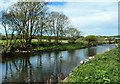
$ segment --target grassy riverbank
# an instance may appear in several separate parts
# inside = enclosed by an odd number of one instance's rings
[[[57,44],[54,43],[54,41],[53,39],[51,44],[50,45],[47,41],[46,43],[44,39],[42,40],[44,40],[42,44],[38,44],[38,42],[35,38],[34,40],[33,38],[32,43],[28,49],[27,50],[32,52],[33,51],[49,51],[62,50],[78,49],[84,48],[87,47],[87,43],[68,43],[67,40],[62,40],[62,42],[60,42]],[[23,50],[19,44],[19,42],[16,42],[18,43],[13,46],[14,49],[13,54],[15,50],[16,51],[19,52],[20,51],[26,51],[26,49],[24,50],[24,47]],[[0,41],[0,42],[3,46],[5,43],[7,42],[3,40]]]
[[[86,44],[82,44],[76,43],[77,44],[69,43],[60,43],[62,44],[54,45],[55,44],[51,45],[53,44],[49,45],[45,44],[45,46],[38,46],[34,47],[33,51],[34,50],[62,50],[75,49],[84,48],[88,46]]]
[[[77,49],[86,48],[88,45],[87,41],[81,42],[72,43],[68,43],[68,40],[62,40],[57,44],[54,43],[54,41],[53,39],[51,43],[47,42],[44,38],[42,44],[39,44],[38,40],[36,39],[32,39],[32,43],[31,43],[29,48],[25,48],[24,46],[25,46],[23,43],[23,48],[20,44],[20,40],[17,40],[17,43],[13,45],[12,50],[13,51],[9,51],[12,49],[9,47],[8,46],[7,53],[11,52],[10,53],[18,52],[22,52],[27,53],[27,51],[33,52],[36,51],[49,51],[62,50],[66,50]],[[3,55],[5,50],[6,52],[5,48],[6,49],[6,45],[5,47],[6,42],[5,40],[0,40],[0,42],[4,47],[4,48],[2,49]],[[109,44],[107,43],[97,43],[99,44],[95,44],[91,45],[91,46],[103,44]],[[10,44],[9,41],[8,44]]]
[[[97,82],[114,82],[112,83],[119,82],[120,84],[120,75],[119,75],[120,73],[119,68],[118,68],[120,64],[119,52],[118,51],[120,48],[117,48],[112,50],[108,52],[107,52],[104,54],[100,54],[96,56],[95,57],[94,59],[82,65],[77,66],[72,72],[72,76],[71,74],[70,77],[67,78],[65,82],[92,82],[90,83]]]

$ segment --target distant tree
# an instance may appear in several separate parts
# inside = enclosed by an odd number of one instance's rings
[[[87,41],[88,41],[88,45],[91,45],[91,43],[96,42],[97,42],[97,37],[93,35],[88,35],[90,36],[87,36],[83,39]]]
[[[74,42],[79,43],[81,43],[86,42],[82,39],[84,38],[79,38]]]
[[[118,40],[116,39],[113,41],[116,43],[118,43]]]
[[[50,22],[51,20],[52,26],[51,27],[53,32],[52,32],[55,37],[55,44],[56,42],[57,44],[60,37],[62,38],[65,34],[64,30],[68,27],[69,23],[69,19],[65,14],[58,12],[51,12],[49,16]]]
[[[73,38],[76,37],[80,36],[81,35],[81,31],[78,30],[78,29],[71,27],[73,28],[69,27],[71,28],[68,28],[64,31],[66,31],[66,35]]]
[[[65,30],[66,36],[70,37],[71,39],[70,40],[74,42],[75,40],[76,39],[80,37],[82,33],[82,32],[75,28],[71,27],[70,27]]]
[[[51,16],[49,15],[46,19],[46,25],[45,32],[48,37],[47,39],[49,42],[50,45],[51,43],[51,38],[54,33],[53,34],[54,30],[53,32],[53,27],[54,25],[53,24],[54,22]]]
[[[107,40],[109,41],[109,45],[111,43],[112,39],[112,37],[108,37],[108,39]]]
[[[98,41],[98,43],[103,43],[105,40],[106,39],[102,36],[96,36]]]

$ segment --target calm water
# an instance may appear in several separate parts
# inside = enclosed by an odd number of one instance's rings
[[[2,81],[5,82],[44,82],[48,81],[57,82],[62,79],[69,75],[69,74],[75,67],[79,65],[81,60],[85,60],[86,59],[90,56],[93,56],[97,54],[107,50],[110,46],[111,47],[115,48],[114,44],[102,44],[104,45],[99,45],[95,47],[88,48],[75,50],[60,51],[48,52],[38,52],[31,54],[22,54],[17,56],[17,58],[11,58],[2,60],[2,64],[0,64],[0,68],[2,68]],[[57,57],[59,56],[62,56],[62,58]],[[21,57],[22,56],[24,57]]]

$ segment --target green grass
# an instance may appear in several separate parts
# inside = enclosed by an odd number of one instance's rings
[[[57,45],[54,43],[54,40],[52,40],[52,43],[50,44],[48,42],[46,42],[46,39],[42,39],[43,43],[42,44],[38,44],[38,40],[37,39],[32,39],[32,44],[30,46],[29,50],[68,50],[68,49],[79,49],[79,48],[84,48],[88,46],[85,43],[75,43],[73,44],[73,43],[64,43],[64,42],[67,42],[67,40],[62,40],[63,42],[61,42],[60,44],[57,44]],[[18,48],[21,46],[19,44],[20,44],[20,40],[17,40],[17,44],[16,45],[14,45],[15,51],[17,50],[18,51],[23,49],[17,49],[17,46]],[[1,44],[5,44],[6,43],[6,40],[0,40],[0,42]],[[19,46],[19,47],[18,46]],[[9,51],[8,52],[9,52]]]
[[[83,48],[87,46],[84,44],[80,44],[76,43],[78,44],[66,43],[62,43],[59,45],[47,45],[47,44],[44,46],[38,46],[34,47],[33,51],[34,50],[61,50],[74,49]]]
[[[6,42],[6,40],[0,40],[0,44],[5,44]],[[36,39],[32,39],[32,43],[37,42],[39,41]],[[42,39],[43,43],[44,42],[48,42],[48,40],[46,41],[46,39]],[[52,39],[51,42],[54,42],[56,40]],[[61,41],[66,41],[67,42],[69,40],[63,40]]]
[[[6,40],[0,40],[0,44],[5,44],[6,42]]]
[[[38,40],[37,39],[32,39],[32,42],[38,42]],[[42,39],[42,42],[48,42],[48,40],[46,41],[46,39]],[[56,41],[53,39],[50,41],[53,42]],[[67,42],[68,40],[62,40],[62,41],[66,41]],[[61,40],[60,40],[61,41]]]
[[[71,76],[67,78],[66,82],[92,82],[90,83],[97,82],[102,82],[107,83],[112,82],[116,83],[114,82],[119,82],[120,84],[120,78],[119,80],[120,76],[120,72],[118,68],[120,64],[120,60],[119,55],[118,48],[112,50],[108,52],[107,52],[104,54],[100,54],[96,56],[95,57],[94,59],[82,65],[77,66],[71,73],[73,74]]]

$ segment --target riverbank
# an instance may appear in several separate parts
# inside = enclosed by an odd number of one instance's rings
[[[72,71],[70,76],[63,80],[65,81],[62,82],[76,82],[74,83],[81,82],[92,82],[90,83],[97,82],[115,82],[113,83],[117,82],[120,82],[119,77],[120,79],[120,76],[118,75],[120,72],[118,66],[120,65],[119,61],[120,61],[119,57],[119,53],[118,51],[120,48],[116,48],[111,50],[110,51],[105,53],[106,54],[100,54],[96,55],[94,59],[78,66]]]
[[[16,50],[15,52],[3,53],[1,54],[5,55],[8,54],[12,53],[10,54],[15,53],[13,54],[20,53],[32,53],[37,52],[44,51],[48,52],[46,51],[62,51],[69,50],[80,49],[88,47],[87,46],[87,44],[82,44],[78,43],[72,44],[74,43],[62,43],[57,45],[52,45],[38,46],[34,46],[33,48],[26,50],[21,50],[23,51]]]
[[[16,51],[14,52],[21,53],[29,53],[43,51],[62,51],[69,50],[80,49],[87,48],[88,47],[88,44],[84,43],[59,43],[61,44],[53,45],[46,45],[45,43],[45,46],[38,46],[34,45],[36,46],[31,49],[27,51]],[[90,47],[97,46],[95,45],[91,45],[93,46],[89,46]],[[107,43],[102,43],[105,44],[109,44]],[[99,45],[103,45],[101,44],[96,44]]]
[[[40,46],[32,47],[34,48],[30,50],[33,51],[55,51],[58,50],[56,51],[60,50],[64,50],[75,49],[79,49],[87,47],[87,44],[73,43],[75,44],[71,43],[63,43],[55,45],[50,45]]]
[[[8,54],[12,54],[23,53],[28,53],[41,52],[46,51],[44,52],[55,51],[61,51],[70,50],[81,49],[89,47],[88,46],[86,43],[73,43],[75,44],[71,43],[60,43],[62,44],[53,45],[49,45],[47,44],[40,46],[35,45],[31,48],[27,50],[20,50],[22,51],[18,50],[11,52],[6,53],[2,53],[3,56]],[[91,45],[93,46],[89,46],[90,47],[97,46],[95,45]],[[103,44],[99,44],[97,45],[101,45]]]
[[[10,50],[9,48],[6,52],[6,48],[5,45],[4,45],[2,50],[2,54],[17,53],[30,53],[42,51],[59,51],[70,50],[77,49],[81,49],[85,48],[89,46],[89,47],[93,46],[105,44],[110,44],[107,42],[99,43],[95,44],[97,43],[91,45],[91,46],[88,45],[87,41],[74,43],[66,43],[60,42],[57,44],[56,45],[53,41],[50,45],[48,42],[44,42],[40,44],[37,44],[39,43],[35,40],[34,39],[28,48],[24,48],[19,45],[19,41],[17,45],[16,43],[15,46],[13,46],[12,50],[9,46]],[[4,40],[3,42],[2,40],[2,44],[4,44]]]

